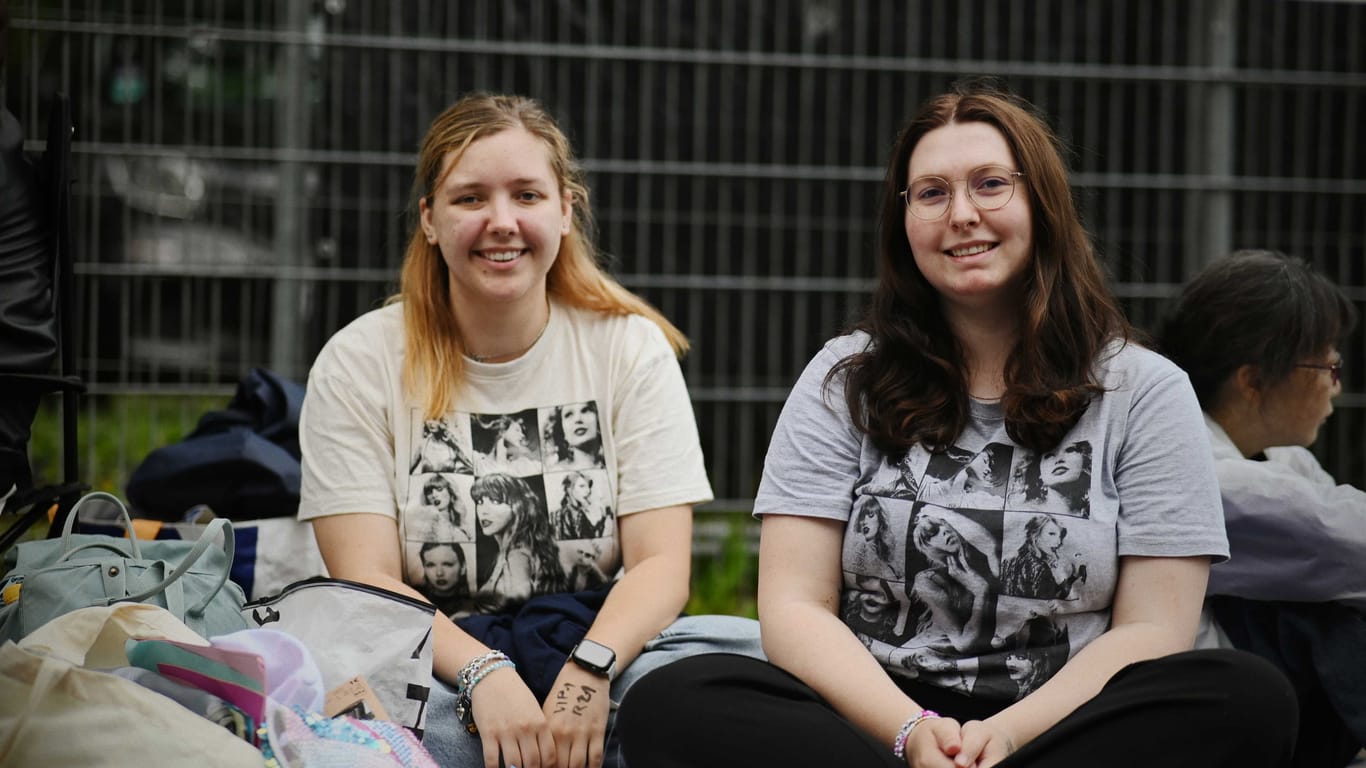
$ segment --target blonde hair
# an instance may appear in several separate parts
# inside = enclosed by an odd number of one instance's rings
[[[452,169],[472,142],[520,126],[546,144],[552,170],[562,191],[569,193],[572,211],[569,233],[562,238],[559,253],[546,278],[548,295],[567,305],[611,315],[640,315],[656,323],[680,358],[689,349],[688,339],[658,311],[604,273],[599,263],[600,256],[592,242],[593,222],[584,174],[574,157],[568,140],[549,113],[537,101],[521,96],[474,93],[462,98],[435,118],[428,130],[419,152],[412,193],[413,210],[443,183],[446,156],[453,155]],[[437,245],[429,243],[420,225],[415,224],[405,254],[398,293],[388,302],[402,301],[407,344],[402,375],[405,390],[413,397],[425,400],[427,418],[435,418],[451,410],[464,373],[464,345],[455,323],[448,285],[448,269]]]

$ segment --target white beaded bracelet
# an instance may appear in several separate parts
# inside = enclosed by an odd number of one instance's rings
[[[937,712],[927,709],[922,709],[921,711],[907,720],[896,735],[893,747],[893,755],[899,760],[904,760],[906,743],[913,729],[924,720],[935,719],[942,717]]]

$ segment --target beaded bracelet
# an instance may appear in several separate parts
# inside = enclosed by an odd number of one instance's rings
[[[457,695],[456,710],[457,719],[464,725],[468,733],[477,734],[478,730],[473,718],[471,693],[474,687],[488,674],[497,669],[516,666],[502,651],[494,650],[473,659],[465,665],[457,675],[456,691]]]
[[[942,717],[937,712],[927,709],[923,709],[915,715],[909,718],[902,726],[895,738],[893,748],[893,755],[899,760],[904,760],[906,744],[913,729],[924,720],[935,719]]]
[[[468,688],[472,679],[484,665],[497,660],[508,660],[506,654],[499,650],[492,650],[471,660],[461,669],[457,676],[457,690],[463,690]]]
[[[465,697],[470,697],[475,686],[490,673],[498,669],[515,666],[513,662],[505,658],[488,665],[478,672],[470,681],[464,692]]]

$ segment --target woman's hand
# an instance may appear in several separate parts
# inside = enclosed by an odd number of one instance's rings
[[[962,750],[955,756],[953,764],[955,768],[990,768],[1015,751],[1016,747],[1012,738],[999,724],[990,720],[966,722],[961,729]]]
[[[563,668],[546,700],[543,710],[557,749],[558,767],[566,768],[599,768],[603,763],[605,733],[610,706],[609,691],[610,683],[607,679],[588,672],[569,661]]]
[[[486,768],[513,768],[552,768],[557,765],[555,743],[545,717],[531,692],[512,668],[491,671],[474,689],[471,696],[473,715],[482,743]]]
[[[923,720],[914,727],[905,744],[905,759],[909,768],[955,768],[954,758],[962,752],[962,736],[959,722],[952,718],[943,717]]]
[[[946,570],[949,576],[960,584],[975,596],[983,598],[989,590],[989,582],[969,565],[966,558],[962,553],[958,552],[946,557]]]

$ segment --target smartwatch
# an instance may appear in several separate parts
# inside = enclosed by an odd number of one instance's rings
[[[595,674],[606,678],[610,681],[615,677],[616,667],[616,654],[612,649],[604,645],[585,638],[576,645],[570,653],[568,658],[584,669]]]

